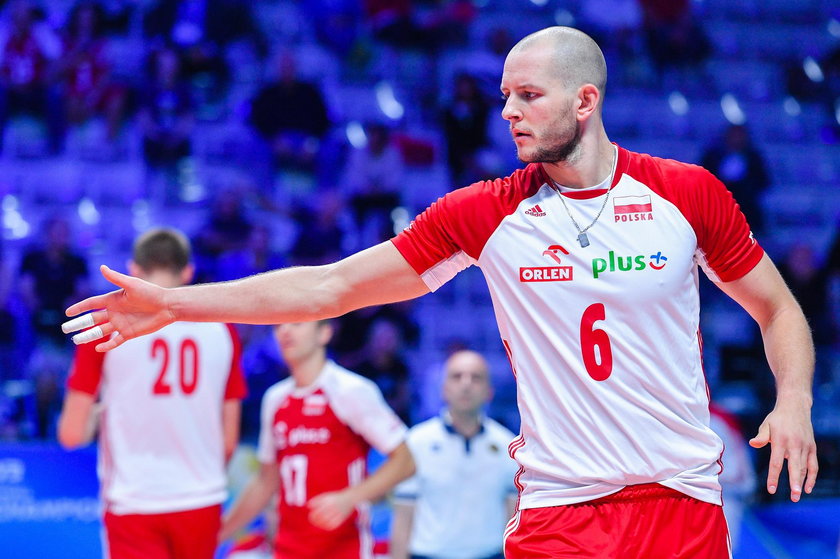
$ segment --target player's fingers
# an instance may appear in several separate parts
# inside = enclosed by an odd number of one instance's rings
[[[66,334],[86,329],[92,327],[97,324],[107,321],[108,316],[107,311],[102,310],[100,311],[96,311],[79,316],[63,323],[61,327],[63,332]]]
[[[85,330],[73,336],[72,341],[77,345],[88,343],[110,335],[114,330],[113,326],[107,322],[105,323]]]
[[[106,308],[108,299],[116,292],[112,291],[112,292],[87,298],[68,307],[65,312],[67,317],[75,316],[85,312]]]
[[[121,333],[117,332],[115,335],[111,336],[111,338],[102,343],[98,344],[95,348],[96,351],[101,352],[106,352],[111,350],[123,344],[127,340]]]
[[[819,468],[815,444],[808,449],[806,458],[807,472],[806,480],[804,485],[806,493],[810,494],[812,492],[815,485]]]
[[[778,484],[779,477],[782,470],[783,469],[785,449],[780,444],[776,445],[771,445],[771,453],[768,471],[767,484],[767,489],[770,494],[775,494]]]
[[[752,447],[756,448],[760,448],[764,446],[770,442],[770,429],[768,424],[765,422],[760,425],[757,435],[754,438],[750,439],[749,443]]]
[[[122,288],[126,288],[130,285],[133,278],[130,276],[121,273],[111,269],[105,265],[100,265],[100,271],[105,278],[110,282]]]
[[[791,493],[790,497],[793,502],[797,502],[801,499],[802,485],[806,472],[806,466],[802,458],[802,451],[795,449],[789,452],[788,459],[788,471]]]

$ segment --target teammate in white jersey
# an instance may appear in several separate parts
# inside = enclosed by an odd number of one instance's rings
[[[174,323],[147,337],[132,340],[113,352],[103,354],[79,345],[68,381],[68,390],[59,424],[59,442],[70,449],[90,441],[98,396],[99,449],[98,460],[107,540],[105,556],[114,559],[210,559],[214,556],[220,524],[221,504],[226,498],[226,462],[238,443],[240,404],[246,390],[240,364],[239,340],[231,326],[219,323]],[[137,238],[129,268],[133,275],[165,288],[188,284],[192,276],[189,242],[182,233],[167,229],[154,229]]]
[[[326,347],[333,333],[329,321],[281,324],[274,329],[283,357],[290,369],[290,377],[269,388],[263,397],[258,455],[261,468],[226,516],[220,537],[225,540],[257,516],[279,492],[278,507],[279,523],[273,548],[276,559],[373,559],[373,542],[369,522],[369,505],[414,472],[414,462],[405,441],[406,427],[388,406],[374,383],[337,365],[326,357]],[[368,477],[366,461],[371,446],[388,457],[377,471]]]
[[[505,524],[512,514],[515,506],[516,488],[512,482],[517,467],[505,451],[514,436],[509,430],[484,414],[484,408],[493,396],[487,361],[478,352],[463,350],[450,355],[444,366],[443,397],[447,405],[440,415],[416,425],[409,431],[408,444],[415,461],[418,473],[395,488],[394,509],[390,546],[393,559],[501,559],[502,539]]]
[[[702,369],[697,282],[698,266],[758,322],[777,388],[777,402],[750,443],[756,447],[772,444],[767,490],[774,494],[786,460],[793,502],[814,488],[818,467],[810,414],[814,355],[810,333],[801,309],[749,229],[732,196],[716,178],[700,167],[630,152],[611,143],[601,121],[607,70],[601,49],[586,35],[572,28],[552,27],[528,36],[515,45],[506,59],[500,89],[506,100],[502,116],[508,121],[519,158],[529,165],[506,178],[479,182],[443,196],[394,239],[328,266],[282,270],[229,283],[168,291],[103,268],[103,275],[122,289],[70,306],[68,316],[91,310],[94,328],[78,335],[79,344],[118,332],[96,346],[102,352],[177,320],[223,320],[263,323],[310,320],[343,314],[356,308],[414,298],[435,290],[468,265],[480,266],[490,289],[499,329],[516,377],[522,431],[509,450],[519,465],[520,508],[506,531],[506,557],[691,557],[697,559],[729,557],[727,532],[720,504],[719,461],[723,446],[709,426],[708,393]]]

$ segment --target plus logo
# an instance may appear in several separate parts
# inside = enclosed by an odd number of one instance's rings
[[[660,270],[665,267],[666,263],[668,259],[666,256],[662,255],[661,250],[655,254],[650,256],[650,260],[649,265],[652,268],[656,270]],[[654,261],[656,262],[654,265]]]
[[[524,283],[537,282],[571,281],[573,278],[573,266],[561,266],[562,260],[562,255],[567,255],[570,253],[561,245],[555,244],[549,246],[542,253],[543,256],[553,261],[558,266],[520,267],[519,271],[520,281]]]
[[[607,258],[596,258],[592,259],[592,269],[593,277],[597,280],[602,273],[615,272],[641,271],[649,267],[654,270],[662,270],[667,264],[668,258],[659,251],[655,254],[650,255],[646,261],[645,255],[629,256],[617,256],[614,251],[609,251]]]

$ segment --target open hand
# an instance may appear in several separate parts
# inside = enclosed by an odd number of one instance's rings
[[[68,317],[91,311],[90,315],[79,317],[63,324],[62,328],[65,334],[87,328],[72,338],[75,344],[87,343],[104,338],[106,339],[95,347],[97,351],[104,352],[115,348],[130,339],[153,332],[175,321],[175,316],[168,307],[167,290],[146,281],[117,272],[103,265],[99,269],[106,279],[121,289],[86,299],[69,307],[65,312]]]
[[[757,436],[750,440],[749,444],[755,448],[761,448],[770,443],[771,451],[767,482],[767,489],[770,494],[775,494],[783,464],[787,460],[791,493],[790,497],[793,502],[799,502],[803,488],[809,495],[815,486],[818,469],[816,446],[810,416],[810,406],[803,409],[793,403],[785,406],[777,406],[765,419],[759,428]]]

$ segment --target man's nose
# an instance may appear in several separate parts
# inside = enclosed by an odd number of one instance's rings
[[[502,118],[511,122],[515,122],[521,119],[521,111],[516,107],[515,102],[509,97],[506,101],[501,113]]]

